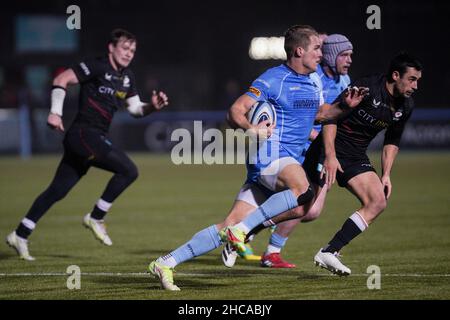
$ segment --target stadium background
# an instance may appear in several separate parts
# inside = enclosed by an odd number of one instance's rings
[[[0,122],[0,153],[16,153],[25,136],[32,137],[29,148],[21,152],[28,154],[30,147],[35,153],[61,150],[56,135],[50,133],[45,126],[46,113],[49,107],[49,91],[53,76],[61,70],[86,57],[104,54],[109,33],[114,27],[123,27],[135,33],[138,39],[137,55],[131,66],[136,74],[141,97],[147,100],[152,89],[157,88],[167,92],[171,104],[165,113],[136,122],[126,115],[120,115],[115,119],[112,140],[127,150],[162,152],[170,150],[170,134],[174,127],[189,126],[193,119],[204,120],[206,126],[219,126],[223,124],[224,112],[235,98],[240,95],[259,74],[269,67],[279,64],[280,60],[252,60],[249,56],[249,45],[253,37],[281,36],[287,27],[295,23],[310,24],[320,31],[345,34],[351,39],[355,48],[350,73],[353,79],[385,70],[390,58],[401,50],[407,50],[417,56],[424,64],[424,75],[415,98],[417,108],[424,109],[414,115],[418,129],[406,133],[404,146],[436,148],[450,148],[449,105],[450,72],[445,62],[450,53],[447,38],[449,3],[445,1],[357,1],[334,2],[330,1],[296,1],[266,2],[262,1],[192,2],[179,1],[174,2],[104,1],[67,1],[16,1],[3,8],[0,14],[0,33],[2,37],[2,49],[0,53],[0,110],[4,110]],[[66,9],[70,4],[79,4],[81,11],[81,30],[69,30],[65,27]],[[381,30],[370,30],[366,27],[367,7],[375,3],[381,8]],[[65,107],[65,123],[69,125],[77,108],[77,88],[69,91]],[[31,115],[20,118],[17,109],[22,105],[28,107]],[[20,131],[19,122],[32,124],[28,132]],[[202,111],[196,114],[174,113],[178,111]],[[147,123],[160,120],[151,127]]]
[[[109,221],[110,232],[117,245],[107,252],[79,227],[80,218],[96,200],[109,174],[95,170],[82,181],[65,200],[57,204],[42,221],[31,241],[31,251],[40,259],[32,266],[20,262],[4,244],[0,249],[0,299],[105,299],[141,298],[160,299],[337,299],[449,299],[450,231],[449,175],[450,153],[450,69],[447,62],[450,52],[448,40],[450,1],[293,1],[155,2],[110,0],[98,1],[55,1],[13,1],[0,10],[0,148],[2,177],[0,185],[0,236],[4,237],[19,221],[35,197],[50,180],[59,158],[61,136],[45,127],[52,76],[60,70],[85,57],[104,53],[109,33],[115,27],[127,28],[138,36],[138,51],[131,66],[136,75],[141,98],[148,100],[151,89],[158,88],[167,92],[171,103],[167,110],[142,120],[133,119],[123,111],[118,113],[111,131],[113,142],[130,152],[140,168],[141,177],[115,205]],[[347,34],[355,47],[350,75],[354,78],[385,70],[389,59],[404,48],[423,61],[424,73],[415,98],[417,109],[406,131],[402,148],[415,150],[401,153],[393,173],[394,192],[387,212],[374,227],[349,249],[344,260],[354,267],[355,277],[344,280],[318,274],[310,261],[314,252],[340,225],[358,203],[346,190],[333,188],[322,219],[294,234],[286,249],[286,257],[300,265],[296,270],[264,270],[253,264],[241,264],[231,271],[222,268],[218,251],[182,266],[179,284],[185,289],[178,297],[156,290],[158,284],[141,274],[148,260],[173,248],[204,226],[219,221],[229,207],[245,172],[244,166],[174,166],[167,155],[172,145],[169,140],[172,129],[183,127],[192,130],[192,120],[204,120],[205,127],[223,127],[226,107],[266,68],[280,64],[279,60],[252,60],[247,53],[252,37],[279,36],[292,24],[310,24],[320,31]],[[84,290],[70,291],[65,288],[64,271],[69,264],[79,264],[84,272],[92,273],[83,282]],[[376,262],[390,275],[383,279],[383,291],[369,291],[365,286],[365,267]],[[81,7],[81,31],[65,31],[66,7],[75,3]],[[373,3],[381,7],[381,30],[368,30],[366,8]],[[77,89],[73,88],[66,97],[64,122],[67,128],[77,108]],[[57,17],[61,24],[53,32],[63,32],[58,41],[48,43],[41,35],[52,30],[46,19]],[[266,236],[254,243],[258,252],[264,249]],[[374,162],[379,170],[378,138],[378,145],[373,146]],[[36,25],[26,21],[29,17],[43,19]],[[102,272],[124,273],[120,276],[98,274]],[[59,44],[67,49],[57,51]],[[54,275],[35,276],[47,272]]]

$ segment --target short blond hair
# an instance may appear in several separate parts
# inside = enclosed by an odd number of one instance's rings
[[[294,25],[289,28],[284,34],[285,42],[284,46],[286,53],[288,59],[292,57],[297,47],[300,47],[306,50],[311,42],[311,36],[315,36],[319,37],[317,31],[312,27],[308,25]]]

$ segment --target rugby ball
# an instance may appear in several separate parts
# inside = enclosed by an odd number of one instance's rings
[[[266,101],[257,101],[251,108],[247,115],[247,118],[249,122],[253,125],[257,125],[262,122],[268,120],[270,124],[275,125],[276,123],[276,114],[275,109],[272,104]]]

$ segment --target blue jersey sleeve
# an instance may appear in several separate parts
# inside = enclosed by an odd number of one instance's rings
[[[274,69],[270,69],[255,79],[249,89],[247,90],[246,94],[258,101],[271,101],[275,100],[280,87],[280,83]]]

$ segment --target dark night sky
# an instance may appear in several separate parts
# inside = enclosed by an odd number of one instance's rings
[[[235,79],[243,90],[264,70],[281,62],[272,60],[254,61],[248,57],[248,48],[251,38],[257,36],[281,36],[286,28],[294,24],[310,24],[320,31],[344,34],[350,38],[354,46],[353,66],[350,71],[352,78],[384,71],[391,57],[400,50],[406,50],[417,56],[424,66],[423,78],[415,100],[418,107],[450,107],[450,73],[447,61],[450,57],[448,30],[449,26],[450,2],[446,1],[248,1],[166,1],[156,2],[109,0],[105,1],[17,1],[2,9],[0,16],[0,31],[3,41],[0,56],[0,65],[18,69],[27,64],[42,64],[54,68],[71,64],[76,59],[103,52],[110,30],[116,27],[127,28],[138,36],[138,52],[132,66],[141,84],[140,89],[145,92],[145,79],[148,74],[157,79],[157,84],[173,96],[175,108],[188,109],[220,108],[220,97],[223,93],[225,83],[230,79]],[[78,4],[82,11],[82,28],[80,32],[80,48],[78,52],[66,55],[49,54],[43,55],[35,54],[21,55],[14,53],[14,19],[17,14],[64,14],[69,4]],[[381,30],[368,30],[366,26],[366,9],[371,3],[381,7]]]

